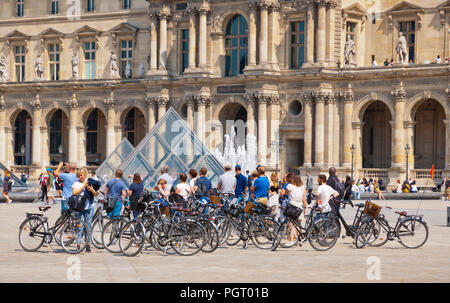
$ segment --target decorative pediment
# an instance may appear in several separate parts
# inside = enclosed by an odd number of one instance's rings
[[[87,25],[85,25],[73,33],[76,41],[77,48],[79,48],[80,44],[80,39],[87,38],[95,38],[96,44],[96,48],[98,49],[100,45],[99,44],[99,39],[100,31],[97,30]]]
[[[63,33],[56,30],[52,28],[49,28],[39,34],[39,37],[42,37],[46,39],[60,38],[64,36],[64,34]]]
[[[358,3],[355,3],[341,10],[345,13],[349,15],[361,16],[365,16],[367,15],[367,11]]]
[[[410,3],[406,1],[404,1],[396,5],[387,11],[388,14],[396,15],[401,14],[407,14],[422,13],[424,12],[424,8]]]
[[[113,39],[113,43],[116,48],[117,46],[117,37],[120,36],[133,36],[134,40],[135,40],[139,28],[132,25],[128,23],[122,23],[118,25],[111,29],[111,34]]]
[[[28,41],[30,38],[30,36],[26,35],[23,33],[17,30],[14,30],[14,31],[5,36],[4,39],[5,40],[8,47],[9,48],[11,47],[11,43],[15,41],[23,41],[25,44],[26,53],[28,50]]]
[[[438,6],[440,21],[441,25],[444,26],[445,26],[446,20],[445,16],[450,10],[450,0],[444,2]]]
[[[450,0],[446,1],[445,1],[438,6],[438,8],[446,10],[450,10]]]

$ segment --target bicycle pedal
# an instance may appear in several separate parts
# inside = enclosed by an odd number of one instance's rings
[[[344,239],[347,237],[344,235],[343,234],[341,238]]]

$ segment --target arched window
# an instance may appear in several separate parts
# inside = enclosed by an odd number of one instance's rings
[[[86,152],[89,153],[93,154],[97,153],[97,145],[98,129],[99,111],[95,108],[90,114],[87,120],[86,142]]]
[[[63,130],[62,123],[62,110],[57,110],[53,115],[51,120],[50,123],[50,153],[53,154],[59,154],[63,144],[62,139]]]
[[[225,42],[226,57],[225,68],[225,76],[235,76],[243,73],[244,68],[247,63],[247,47],[248,43],[247,28],[247,24],[244,18],[240,15],[234,15],[230,20],[227,25],[226,29]]]
[[[20,112],[15,121],[14,152],[16,165],[26,165],[30,164],[31,152],[31,117],[26,110]]]
[[[128,140],[134,146],[136,146],[135,141],[135,135],[136,131],[135,126],[135,110],[134,108],[130,110],[126,116],[124,126],[125,132],[125,136]]]

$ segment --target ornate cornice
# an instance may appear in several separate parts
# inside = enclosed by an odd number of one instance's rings
[[[343,96],[344,103],[352,103],[354,100],[354,96],[351,84],[349,84],[347,89],[346,91],[341,93],[342,98]]]
[[[108,110],[114,110],[115,108],[115,101],[114,92],[111,92],[110,95],[110,97],[105,99],[105,101],[104,101],[106,106]]]
[[[78,101],[75,93],[74,92],[71,98],[67,100],[67,104],[70,110],[77,110],[78,108]]]
[[[170,99],[169,97],[159,96],[161,97],[156,97],[155,100],[157,105],[160,106],[167,106],[168,102],[169,104]]]
[[[312,93],[313,94],[315,103],[325,103],[328,99],[328,94],[330,93],[317,91]]]
[[[391,91],[391,94],[395,102],[396,101],[403,101],[406,97],[406,93],[404,87],[403,82],[399,82],[401,83],[395,88]]]
[[[275,104],[279,103],[279,97],[277,94],[263,93],[257,93],[253,96],[255,96],[255,101],[259,103],[260,104],[266,104],[270,103],[271,104]]]

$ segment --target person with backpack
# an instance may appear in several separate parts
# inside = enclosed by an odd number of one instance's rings
[[[119,216],[121,212],[123,204],[126,198],[127,192],[127,187],[121,179],[123,175],[123,171],[121,169],[117,169],[115,173],[115,178],[110,180],[106,185],[105,193],[105,197],[107,198],[109,205],[113,205],[114,207],[111,212],[109,212],[107,216],[110,218],[112,217],[115,218]]]
[[[72,196],[72,187],[74,182],[79,181],[76,175],[76,171],[77,167],[76,163],[71,163],[70,165],[66,163],[60,162],[54,174],[56,178],[60,178],[63,182],[62,193],[63,198],[61,201],[61,213],[69,209],[68,203],[68,199]],[[60,173],[61,169],[64,171],[69,171],[66,173]],[[63,167],[64,164],[64,169]]]
[[[48,202],[48,191],[49,177],[47,171],[44,171],[41,175],[39,181],[41,188],[41,200],[43,203],[44,201],[47,206]]]
[[[144,190],[144,185],[142,181],[141,177],[139,173],[135,173],[132,177],[133,178],[133,182],[130,186],[128,191],[128,195],[130,200],[130,205],[137,202],[141,194]],[[133,217],[136,218],[138,214],[138,212],[137,211],[133,211]]]
[[[209,196],[209,192],[212,188],[212,185],[210,180],[206,177],[207,171],[206,167],[202,167],[199,172],[200,177],[197,179],[194,188],[194,193],[196,197],[201,203],[206,205],[210,202]],[[207,213],[208,209],[207,205],[206,207],[204,209],[204,213]]]

